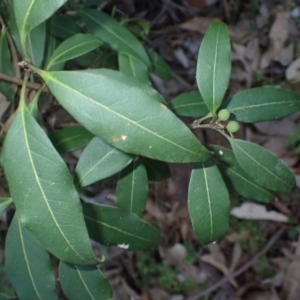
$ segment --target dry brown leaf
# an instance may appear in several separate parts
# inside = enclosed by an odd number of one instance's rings
[[[300,299],[300,235],[299,237],[296,252],[294,257],[287,269],[284,279],[283,286],[283,290],[285,295],[284,299],[289,300],[291,300]]]
[[[286,74],[285,75],[287,80],[294,82],[294,83],[299,82],[300,82],[300,57],[298,58],[292,62],[286,70]]]
[[[231,273],[232,272],[235,270],[238,263],[242,255],[242,250],[239,244],[237,242],[234,246],[233,251],[231,264],[229,269]]]
[[[233,208],[231,211],[231,215],[232,215],[240,219],[255,220],[264,220],[280,222],[288,222],[288,217],[283,214],[279,213],[275,211],[267,211],[265,206],[263,205],[258,204],[254,203],[243,203],[241,206]]]
[[[226,262],[225,257],[221,251],[219,246],[217,243],[213,243],[213,244],[208,245],[209,251],[210,249],[210,254],[204,255],[201,256],[201,261],[205,262],[213,266],[219,270],[226,276],[229,274],[229,270],[226,265]],[[238,286],[235,280],[232,280],[230,281],[233,286],[237,288]]]
[[[171,296],[171,295],[164,290],[160,288],[153,288],[149,290],[150,299],[153,300],[169,300]]]
[[[296,123],[289,118],[284,118],[282,119],[269,122],[265,122],[255,123],[254,126],[261,132],[268,135],[282,136],[286,137],[288,136],[295,131],[297,126]]]
[[[284,46],[284,44],[288,37],[288,16],[289,18],[288,12],[284,10],[281,8],[279,8],[276,14],[275,20],[271,28],[269,35],[269,39],[270,41],[269,46],[267,50],[263,55],[261,59],[260,66],[263,69],[269,66],[271,62],[271,61],[275,59],[279,52]]]
[[[288,46],[281,49],[277,55],[276,60],[282,64],[283,66],[287,66],[288,65],[292,62],[294,53],[294,46],[293,44],[289,44]]]
[[[210,25],[214,22],[219,22],[220,20],[219,18],[205,17],[194,17],[186,22],[179,25],[180,28],[184,29],[198,32],[202,34],[204,34],[207,30]]]
[[[276,156],[281,157],[285,155],[288,151],[287,147],[285,146],[286,138],[282,137],[270,137],[263,145],[263,147],[267,149],[276,155]]]
[[[189,67],[190,63],[190,62],[188,58],[185,53],[181,47],[177,48],[174,52],[175,57],[176,57],[179,62],[185,69]]]
[[[249,230],[245,230],[239,233],[234,232],[230,234],[226,235],[226,240],[231,243],[242,242],[248,240],[250,236],[250,232]]]
[[[272,298],[272,293],[267,291],[249,291],[251,292],[247,292],[245,296],[242,298],[245,300],[274,300],[277,298]]]
[[[6,99],[6,97],[4,97],[0,92],[0,120],[10,104]]]

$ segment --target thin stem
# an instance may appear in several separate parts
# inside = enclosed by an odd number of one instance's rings
[[[28,80],[30,76],[30,74],[31,73],[27,72],[25,74],[24,80],[22,86],[21,93],[20,102],[20,106],[24,106],[26,105],[26,101],[25,96],[26,98],[26,89]]]
[[[194,121],[192,125],[192,126],[196,126],[195,127],[191,127],[194,128],[200,128],[198,127],[197,126],[198,125],[199,127],[200,123],[201,123],[205,120],[212,117],[212,113],[211,112],[209,113],[205,116],[201,118]]]
[[[262,257],[281,236],[285,231],[286,229],[287,228],[283,227],[274,234],[262,250],[257,253],[240,268],[236,271],[224,277],[219,281],[215,284],[205,290],[198,293],[188,298],[188,300],[195,300],[200,299],[200,298],[210,294],[215,291],[221,287],[226,283],[231,280],[240,275],[250,268],[251,267],[258,261],[260,257]]]
[[[0,73],[0,79],[3,80],[16,84],[22,86],[23,84],[23,80],[18,78],[9,76],[3,73]],[[41,84],[28,82],[27,85],[27,87],[32,89],[35,90],[39,90],[42,86]],[[48,92],[48,89],[44,87],[43,92]]]

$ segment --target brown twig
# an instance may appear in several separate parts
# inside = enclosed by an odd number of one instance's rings
[[[15,78],[17,77],[12,77],[2,73],[0,73],[0,79],[13,83],[18,85],[22,85],[23,84],[23,80],[21,79]],[[27,85],[27,87],[35,90],[39,90],[42,86],[41,84],[28,82]],[[48,92],[48,89],[46,88],[42,90],[44,91],[42,92]]]
[[[229,274],[227,275],[229,276],[224,277],[219,281],[215,284],[205,290],[198,293],[188,298],[187,300],[196,300],[209,294],[215,291],[223,285],[229,281],[240,275],[255,264],[259,258],[265,254],[278,239],[279,239],[286,229],[287,228],[283,227],[275,233],[270,239],[263,249],[256,254],[246,263],[239,269],[233,273]]]

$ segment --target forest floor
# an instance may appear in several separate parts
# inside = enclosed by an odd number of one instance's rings
[[[300,299],[300,125],[300,112],[280,120],[249,125],[243,125],[237,136],[267,148],[281,158],[293,171],[297,180],[297,186],[288,194],[280,194],[273,203],[260,203],[247,199],[233,198],[231,202],[230,229],[222,239],[209,245],[202,245],[193,233],[187,207],[187,194],[189,178],[192,168],[191,164],[170,164],[172,176],[161,182],[150,182],[150,192],[143,218],[160,228],[163,237],[162,241],[155,249],[144,252],[132,252],[116,247],[105,248],[94,245],[95,249],[107,257],[102,269],[114,288],[114,298],[122,300],[278,300],[293,300]],[[197,90],[195,78],[199,46],[206,30],[213,21],[222,21],[227,25],[231,39],[232,51],[232,72],[227,97],[246,89],[268,85],[285,88],[300,94],[300,3],[296,0],[267,1],[253,0],[249,1],[231,0],[112,0],[103,4],[103,10],[109,13],[114,9],[115,16],[124,20],[134,18],[144,19],[139,30],[146,48],[155,50],[167,61],[172,71],[172,78],[168,82],[154,76],[150,77],[154,86],[168,102],[181,93]],[[94,186],[90,190],[98,202],[104,203],[115,194],[113,187],[117,180],[113,178]],[[205,143],[227,146],[226,141],[213,132],[205,133],[199,130],[196,134]],[[58,122],[71,122],[63,118],[59,113],[52,119]],[[79,156],[66,156],[67,163],[72,164]],[[184,123],[192,123],[193,119],[183,118]]]
[[[223,238],[216,243],[204,246],[198,242],[192,231],[186,204],[188,183],[191,166],[170,165],[172,173],[171,178],[159,183],[151,183],[151,189],[145,214],[145,218],[158,225],[163,233],[163,242],[155,249],[146,253],[125,252],[117,248],[109,250],[106,267],[107,275],[113,284],[116,297],[120,299],[161,300],[195,300],[199,299],[224,300],[238,299],[249,300],[291,300],[300,299],[300,196],[298,186],[289,194],[278,196],[275,202],[266,205],[250,200],[251,206],[243,204],[245,199],[232,199],[231,229]],[[171,100],[180,93],[197,90],[195,79],[196,63],[200,42],[209,25],[216,20],[224,21],[228,27],[232,44],[232,72],[228,96],[248,88],[272,85],[300,92],[300,9],[298,1],[254,1],[205,0],[173,1],[169,0],[153,1],[122,0],[118,2],[116,13],[130,17],[142,17],[149,21],[150,29],[146,47],[157,51],[170,64],[172,71],[172,79],[167,82],[152,76],[153,84],[167,100]],[[239,136],[263,146],[282,158],[294,172],[300,187],[299,152],[300,129],[298,125],[300,114],[298,113],[281,120],[261,123],[243,127]],[[227,144],[214,133],[204,135],[200,132],[196,134],[207,143]],[[192,122],[187,117],[186,122]]]

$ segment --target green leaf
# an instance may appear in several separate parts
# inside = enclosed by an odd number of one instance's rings
[[[159,231],[151,225],[145,222],[136,215],[122,209],[109,206],[99,205],[94,204],[82,203],[85,218],[90,237],[94,240],[106,246],[116,245],[129,250],[146,250],[156,245],[160,241],[161,237]]]
[[[112,298],[112,289],[109,282],[98,268],[94,266],[90,266],[86,267],[67,264],[63,262],[60,262],[59,271],[59,280],[64,293],[69,299],[102,299],[104,300]]]
[[[47,35],[46,45],[45,52],[46,50],[44,61],[46,66],[47,65],[52,55],[57,47],[59,46],[60,42],[58,39],[51,35]],[[65,69],[64,68],[65,62],[63,62],[61,63],[51,67],[50,70],[54,70],[56,71]]]
[[[97,36],[103,41],[111,48],[119,52],[132,56],[141,61],[148,67],[150,67],[150,61],[148,56],[146,52],[141,43],[137,40],[135,36],[123,26],[118,23],[115,19],[100,11],[90,9],[86,9],[81,11],[82,17],[87,27],[91,32]]]
[[[213,158],[219,169],[227,186],[229,189],[246,198],[253,199],[259,201],[266,202],[270,202],[274,200],[275,196],[272,192],[260,186],[247,176],[247,173],[241,168],[236,159],[233,152],[226,148],[219,146],[213,145],[208,146],[215,154],[214,158]]]
[[[144,210],[148,195],[149,190],[148,183],[147,173],[145,167],[140,159],[136,159],[122,171],[117,185],[116,191],[117,201],[118,207],[122,208],[139,216],[141,216]]]
[[[161,181],[170,177],[171,176],[171,172],[169,166],[164,162],[147,158],[143,157],[142,156],[143,163],[146,168],[148,181],[149,180],[154,181]]]
[[[295,179],[294,175],[284,162],[269,151],[262,147],[253,143],[237,139],[230,138],[229,140],[233,150],[235,156],[239,164],[242,168],[252,180],[261,186],[277,192],[287,192],[291,190],[295,184]]]
[[[0,198],[0,217],[3,213],[13,201],[12,198]]]
[[[49,27],[51,35],[52,35],[59,39],[64,40],[72,36],[81,32],[81,30],[80,26],[76,23],[77,17],[68,15],[60,15],[54,14],[49,20]]]
[[[6,39],[6,32],[4,31],[0,33],[0,72],[10,76],[13,76],[13,68],[11,60],[10,50]],[[14,94],[15,94],[12,86],[11,83],[6,82],[2,80],[0,80],[0,93],[4,95],[7,99],[8,101],[12,102],[14,99]]]
[[[53,15],[56,10],[64,4],[68,0],[53,0],[49,1],[27,0],[14,0],[13,2],[16,21],[19,31],[21,39],[21,43],[23,46],[23,50],[25,50],[25,42],[27,34],[34,28],[45,21],[51,16]]]
[[[242,91],[236,94],[225,103],[222,107],[228,109],[232,115],[231,114],[231,119],[247,123],[262,122],[282,118],[288,115],[300,111],[300,98],[297,94],[287,90],[274,87],[259,87]]]
[[[202,41],[199,51],[197,65],[196,77],[199,90],[207,106],[213,115],[216,115],[216,112],[222,101],[228,86],[230,77],[231,67],[231,52],[229,36],[225,23],[215,22],[208,29]]]
[[[226,186],[216,165],[211,161],[207,161],[207,162],[196,164],[193,169],[190,181],[188,195],[188,208],[194,232],[201,242],[205,244],[215,241],[225,234],[229,227],[229,218],[230,200]]]
[[[84,147],[93,139],[94,135],[84,128],[85,127],[79,126],[73,126],[69,127],[66,127],[62,129],[56,130],[55,130],[49,134],[49,137],[53,145],[60,154],[64,154],[70,152],[75,151]]]
[[[210,112],[209,111],[201,95],[198,91],[191,91],[193,92],[184,93],[178,96],[172,100],[169,104],[170,109],[176,113],[177,115],[197,118],[198,117],[202,117],[208,114]]]
[[[5,294],[4,295],[1,291],[0,293],[0,300],[8,300],[17,299],[15,300],[19,299],[17,297],[12,295],[13,296]]]
[[[91,51],[99,47],[102,43],[100,39],[95,36],[91,34],[83,34],[79,33],[69,38],[60,44],[58,48],[54,52],[51,57],[49,63],[48,61],[47,69],[50,69],[53,65],[64,62],[68,60],[73,59]]]
[[[126,54],[120,53],[118,55],[118,59],[119,67],[120,71],[127,75],[134,77],[135,77],[143,83],[151,85],[151,83],[149,79],[148,69],[146,65],[141,61],[136,59],[133,57]]]
[[[21,55],[23,58],[24,56],[20,38],[19,31],[16,21],[14,9],[12,0],[11,2],[10,0],[9,17],[9,31],[11,36],[18,51]]]
[[[76,186],[86,186],[103,179],[112,176],[120,171],[129,164],[132,159],[132,156],[117,149],[113,147],[98,137],[94,137],[85,149],[82,154],[79,160],[75,170],[76,176],[75,182]]]
[[[81,7],[86,7],[95,5],[99,5],[100,4],[109,1],[107,0],[83,0],[81,5],[83,6]]]
[[[38,67],[41,67],[43,62],[45,49],[46,31],[46,27],[45,23],[42,23],[38,26],[27,35],[24,42],[26,45],[28,55],[27,59],[31,59],[32,63]],[[22,47],[20,34],[18,28],[16,21],[15,12],[13,9],[13,5],[11,5],[10,10],[10,18],[9,22],[10,26],[10,33],[15,43],[17,49],[20,53],[23,58],[26,56]]]
[[[31,62],[36,66],[40,68],[43,64],[44,55],[46,38],[46,23],[41,23],[41,24],[34,28],[28,35],[26,39],[26,43],[27,51],[31,59]]]
[[[120,72],[102,69],[98,70],[47,72],[34,69],[41,75],[56,98],[73,117],[91,132],[100,137],[113,146],[123,151],[169,162],[189,162],[206,160],[212,155],[205,149],[187,127],[161,102],[162,98],[155,90],[132,77],[127,76]]]
[[[3,148],[1,158],[11,195],[17,208],[20,220],[48,250],[60,259],[67,262],[79,264],[91,264],[95,261],[83,217],[80,202],[67,167],[62,159],[56,151],[44,131],[37,123],[25,106],[22,101],[18,110],[7,134]]]
[[[40,242],[27,230],[23,226],[16,213],[11,223],[6,237],[5,250],[5,268],[10,281],[17,293],[20,299],[41,299],[50,300],[58,298],[55,286],[55,279],[53,269],[51,265],[50,258],[46,250]]]
[[[166,80],[170,80],[171,78],[171,71],[170,67],[164,59],[154,51],[148,50],[147,53],[150,59],[151,65],[151,72],[157,76],[161,78]]]

